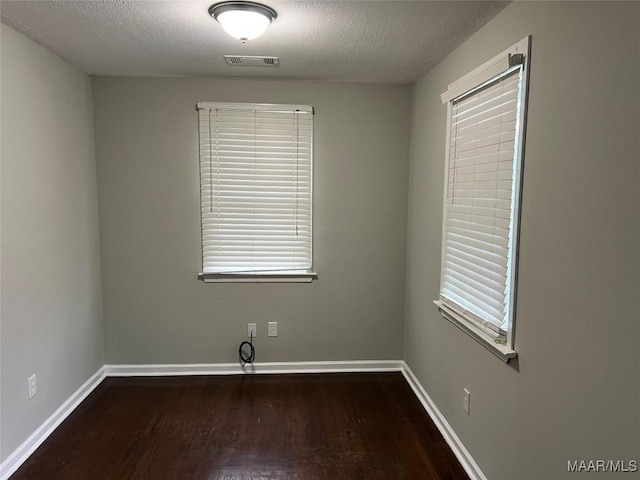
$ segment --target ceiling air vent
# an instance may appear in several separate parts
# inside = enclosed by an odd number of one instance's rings
[[[266,67],[279,67],[279,58],[271,56],[250,56],[228,55],[224,55],[227,64],[234,66],[243,66]]]

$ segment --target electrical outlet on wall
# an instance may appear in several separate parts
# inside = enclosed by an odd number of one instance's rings
[[[37,386],[36,375],[34,374],[28,378],[28,398],[31,399],[37,394]]]
[[[247,337],[251,337],[256,338],[257,335],[256,334],[257,330],[256,323],[248,323]]]
[[[470,415],[470,391],[466,388],[464,388],[463,407],[464,410],[467,415]]]
[[[278,335],[278,322],[268,322],[268,336],[271,337],[277,337]]]

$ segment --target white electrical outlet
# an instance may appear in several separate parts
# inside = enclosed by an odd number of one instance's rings
[[[37,386],[36,375],[34,374],[28,378],[28,398],[30,399],[34,397],[37,393]]]
[[[470,415],[470,391],[466,388],[464,388],[463,407],[464,410],[467,415]]]
[[[248,324],[247,337],[251,337],[256,338],[257,335],[256,334],[257,330],[256,323],[250,323]]]
[[[278,323],[276,322],[268,322],[268,336],[271,337],[277,337],[278,335]]]

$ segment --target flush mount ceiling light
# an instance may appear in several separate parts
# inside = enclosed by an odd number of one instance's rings
[[[247,1],[226,1],[212,5],[209,9],[209,14],[220,23],[225,31],[230,35],[241,40],[244,43],[261,35],[266,29],[277,17],[277,13],[271,8],[261,4]]]

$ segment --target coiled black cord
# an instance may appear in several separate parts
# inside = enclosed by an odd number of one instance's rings
[[[240,344],[239,349],[239,357],[242,363],[242,366],[244,366],[248,363],[250,364],[254,362],[256,353],[252,341],[253,338],[251,333],[250,341],[244,341]],[[249,346],[249,353],[248,357],[243,351],[243,348],[245,345]]]

